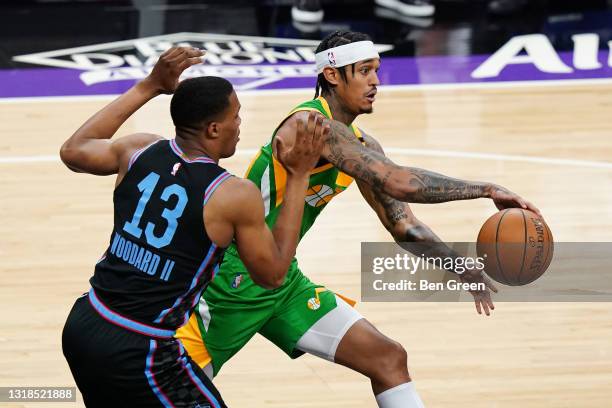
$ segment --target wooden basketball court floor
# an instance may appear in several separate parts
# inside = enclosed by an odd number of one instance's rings
[[[492,181],[517,191],[540,207],[557,241],[609,241],[612,228],[612,147],[610,121],[612,85],[604,82],[557,86],[536,86],[380,91],[374,114],[359,118],[357,123],[378,139],[397,163],[426,168],[461,178]],[[109,99],[0,101],[0,210],[2,217],[0,228],[0,386],[66,386],[74,384],[61,351],[61,329],[75,298],[87,290],[94,263],[107,245],[112,223],[112,178],[71,173],[56,159],[59,146],[81,123]],[[359,303],[358,310],[386,334],[402,343],[408,352],[410,372],[427,407],[481,407],[493,408],[570,407],[612,407],[612,305],[607,303],[499,303],[492,317],[478,316],[471,303]],[[259,335],[226,365],[215,381],[230,407],[375,407],[367,379],[346,369],[308,355],[293,362]],[[354,187],[333,201],[297,251],[304,272],[314,280],[354,298],[360,298],[360,242],[365,241],[389,241],[389,237]],[[267,141],[273,127],[293,105],[312,96],[312,92],[294,92],[241,94],[243,121],[239,154],[223,164],[237,175],[243,174],[253,150]],[[433,205],[413,205],[415,213],[446,241],[473,241],[482,222],[496,210],[489,200],[481,200]],[[118,134],[144,130],[172,137],[167,98],[157,98],[135,115]],[[44,406],[82,407],[80,396],[77,403],[50,403]],[[0,404],[4,407],[40,406],[34,403]]]

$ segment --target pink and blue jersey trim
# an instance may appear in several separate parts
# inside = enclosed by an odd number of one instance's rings
[[[145,374],[150,386],[154,393],[165,408],[173,408],[176,406],[162,389],[156,379],[154,372],[154,356],[157,349],[157,341],[151,338],[150,343],[149,352],[146,359],[145,370]],[[177,361],[180,361],[183,368],[191,381],[207,400],[212,408],[220,408],[221,406],[219,402],[194,371],[192,365],[188,360],[183,347],[179,340],[177,341],[179,348],[178,350],[179,354]]]
[[[154,322],[157,323],[161,323],[167,315],[182,303],[187,295],[194,289],[200,280],[203,274],[209,267],[211,263],[218,248],[214,243],[211,243],[210,249],[205,257],[198,270],[193,278],[190,286],[188,290],[182,295],[178,298],[170,308],[163,310]],[[183,324],[187,323],[188,315],[187,315]],[[196,300],[191,306],[191,307],[195,306]],[[196,299],[200,299],[197,296]]]
[[[175,406],[170,400],[166,394],[162,391],[159,385],[156,380],[153,370],[154,354],[157,348],[157,342],[151,338],[149,352],[146,359],[145,371],[145,375],[148,381],[151,388],[164,407],[169,408],[174,408]]]
[[[233,175],[227,172],[223,172],[223,173],[216,177],[209,185],[205,191],[203,203],[204,206],[210,198],[216,189],[226,180]]]
[[[188,159],[184,153],[180,148],[176,142],[176,139],[170,139],[170,146],[174,153],[187,163],[205,163],[216,164],[216,162],[208,157],[202,156],[192,159]]]
[[[159,141],[159,140],[156,141],[134,152],[130,158],[128,165],[128,171],[129,171],[134,163],[144,151]]]
[[[192,381],[200,391],[207,399],[210,403],[212,408],[220,408],[220,404],[214,396],[196,374],[193,369],[190,362],[187,359],[184,348],[182,344],[179,339],[178,343],[179,345],[180,359],[182,364],[186,369],[189,376]]]
[[[93,288],[91,288],[89,292],[89,300],[93,308],[106,320],[118,326],[137,333],[153,337],[165,339],[172,338],[175,333],[173,330],[162,329],[151,326],[132,320],[113,311],[106,306],[97,296]]]

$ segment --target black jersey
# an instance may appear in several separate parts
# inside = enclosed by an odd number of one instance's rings
[[[114,226],[108,249],[96,266],[94,275],[91,279],[90,301],[101,315],[119,325],[144,334],[166,337],[187,322],[189,316],[205,287],[215,274],[224,249],[212,243],[206,232],[203,217],[203,207],[212,193],[230,174],[206,156],[188,160],[174,140],[160,140],[136,152],[130,160],[127,173],[114,192]]]

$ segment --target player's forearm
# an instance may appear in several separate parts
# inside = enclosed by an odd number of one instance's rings
[[[460,200],[466,200],[489,197],[491,185],[488,183],[467,181],[454,178],[430,171],[418,168],[405,168],[403,180],[397,182],[408,184],[408,188],[405,194],[404,201],[419,203],[437,203]]]
[[[424,256],[427,258],[457,258],[459,255],[445,244],[442,241],[431,229],[431,228],[416,218],[411,211],[408,204],[398,201],[379,191],[373,191],[375,204],[378,209],[379,217],[396,242],[405,249],[417,256]]]
[[[435,263],[435,259],[446,259],[450,258],[454,259],[462,256],[446,245],[428,226],[417,220],[416,222],[404,225],[404,227],[399,229],[393,234],[396,242],[402,247],[416,256],[420,256]],[[457,273],[457,271],[449,270],[451,272]]]
[[[372,156],[361,163],[353,163],[344,160],[340,168],[354,177],[368,184],[374,189],[382,191],[392,197],[403,202],[429,204],[460,200],[465,200],[490,197],[491,184],[487,183],[467,181],[454,178],[419,168],[398,166],[382,155],[376,152],[371,152]]]
[[[490,197],[491,185],[488,183],[467,181],[454,178],[420,168],[399,166],[379,152],[365,150],[357,160],[348,159],[341,161],[340,168],[356,178],[368,184],[375,190],[381,191],[398,200],[410,203],[432,204],[460,200],[466,200]]]
[[[278,250],[280,266],[277,269],[276,280],[282,283],[291,262],[295,254],[298,242],[304,208],[304,201],[306,190],[308,186],[308,174],[302,175],[288,175],[285,194],[282,205],[277,219],[275,225],[272,230]]]
[[[85,142],[91,139],[110,139],[127,119],[147,102],[159,94],[159,91],[145,80],[137,84],[92,116],[67,140],[64,146],[67,147]]]
[[[365,183],[375,190],[381,191],[400,201],[415,203],[438,203],[450,201],[481,198],[490,196],[491,185],[487,183],[466,181],[446,176],[441,174],[415,167],[406,167],[398,165],[385,156],[380,147],[370,144],[366,147],[360,144],[350,129],[345,125],[336,121],[330,121],[330,132],[325,141],[323,156],[344,172]]]

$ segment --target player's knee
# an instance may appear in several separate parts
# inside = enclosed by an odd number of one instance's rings
[[[385,344],[380,351],[377,364],[378,368],[377,376],[383,381],[389,377],[396,378],[399,376],[409,378],[407,363],[407,353],[403,346],[399,343],[390,339],[386,339]]]

